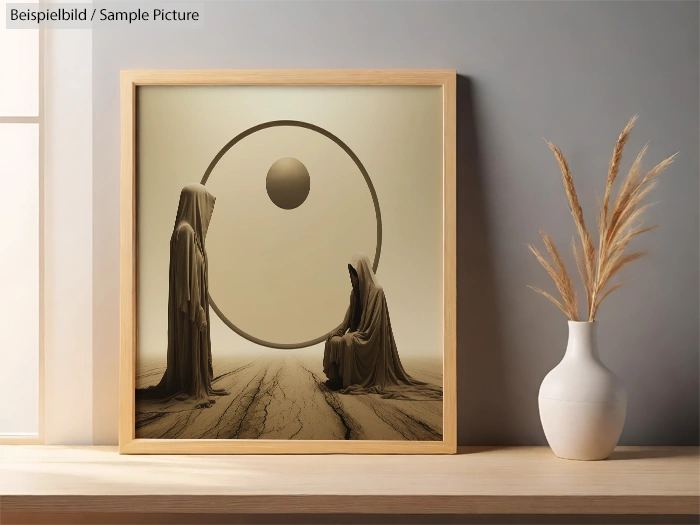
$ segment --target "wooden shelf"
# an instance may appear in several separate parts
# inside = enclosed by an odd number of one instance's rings
[[[621,447],[605,462],[579,462],[556,459],[546,447],[488,448],[461,448],[457,456],[119,456],[116,447],[1,446],[0,451],[0,523],[32,522],[32,516],[50,515],[57,519],[61,514],[87,517],[119,513],[122,524],[132,515],[217,514],[498,514],[627,514],[700,515],[700,476],[698,447]]]

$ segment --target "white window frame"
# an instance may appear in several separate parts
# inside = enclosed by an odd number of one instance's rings
[[[39,228],[38,243],[39,269],[38,328],[39,332],[38,359],[38,432],[36,436],[16,436],[0,434],[0,445],[11,444],[44,444],[45,440],[44,411],[44,338],[45,317],[44,294],[45,268],[44,255],[44,215],[45,201],[44,197],[45,131],[45,84],[44,80],[45,42],[45,30],[40,28],[38,32],[38,112],[37,116],[0,116],[0,124],[20,124],[24,123],[37,124],[39,138],[38,161],[38,196]],[[21,29],[13,29],[17,32]]]

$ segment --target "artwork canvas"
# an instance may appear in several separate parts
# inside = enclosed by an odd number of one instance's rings
[[[455,71],[122,71],[121,322],[120,450],[125,453],[448,453],[456,451],[455,362]]]

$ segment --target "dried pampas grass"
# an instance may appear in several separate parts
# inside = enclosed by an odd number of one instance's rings
[[[644,256],[647,252],[626,253],[629,242],[635,237],[657,227],[643,227],[642,216],[651,204],[641,204],[658,182],[656,177],[672,163],[677,154],[671,155],[642,176],[641,165],[647,146],[641,150],[621,184],[616,197],[612,199],[613,187],[619,174],[623,151],[636,120],[636,115],[629,122],[617,140],[608,169],[604,197],[598,208],[597,225],[599,239],[597,252],[590,232],[587,228],[568,164],[561,150],[551,142],[546,141],[555,156],[561,172],[564,187],[578,235],[579,241],[572,239],[572,248],[578,271],[582,281],[587,301],[587,319],[591,322],[595,321],[598,309],[605,298],[625,283],[612,284],[611,280],[627,265]],[[552,239],[540,229],[540,233],[552,263],[551,263],[530,243],[528,247],[553,280],[561,297],[561,301],[540,288],[529,286],[535,291],[545,296],[555,304],[573,321],[579,321],[577,292]]]

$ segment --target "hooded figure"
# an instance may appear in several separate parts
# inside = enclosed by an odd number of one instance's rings
[[[383,398],[413,400],[442,400],[442,391],[439,387],[413,379],[405,371],[401,363],[392,331],[387,303],[384,292],[373,271],[368,257],[364,254],[356,254],[348,265],[353,285],[349,306],[343,322],[326,340],[323,363],[325,375],[329,378],[325,385],[344,394],[380,394]]]
[[[182,188],[173,232],[170,243],[167,368],[159,384],[153,387],[137,390],[137,398],[155,402],[154,410],[181,410],[189,408],[209,406],[213,401],[212,396],[228,395],[226,391],[212,388],[213,374],[211,348],[208,285],[208,267],[205,240],[216,198],[201,184],[191,184]]]

